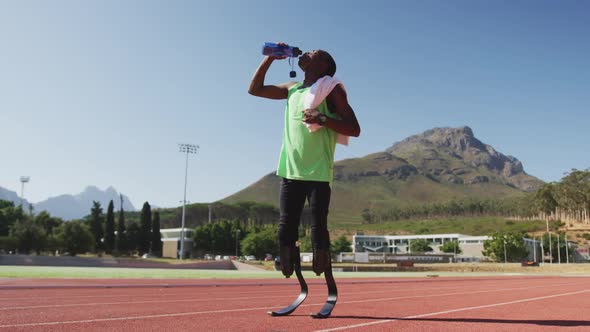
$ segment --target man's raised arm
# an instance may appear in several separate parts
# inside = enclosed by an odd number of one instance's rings
[[[262,61],[255,73],[251,81],[249,86],[248,93],[255,96],[271,99],[287,99],[288,93],[289,88],[293,86],[296,82],[289,82],[277,85],[265,85],[264,82],[266,74],[270,66],[275,59],[280,59],[282,58],[272,57],[266,56]]]

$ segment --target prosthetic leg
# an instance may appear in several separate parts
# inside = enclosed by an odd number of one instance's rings
[[[298,246],[285,246],[281,248],[281,260],[282,272],[288,279],[294,271],[300,285],[300,294],[291,304],[284,308],[276,311],[270,311],[267,313],[273,316],[285,316],[290,314],[298,308],[305,300],[308,294],[308,287],[304,279],[301,271],[300,256],[300,251]]]
[[[313,269],[317,276],[324,274],[328,290],[328,297],[325,303],[319,312],[310,314],[312,318],[321,319],[329,317],[337,302],[337,289],[335,281],[332,274],[331,257],[330,251],[327,249],[323,250],[319,249],[314,251],[313,264]]]

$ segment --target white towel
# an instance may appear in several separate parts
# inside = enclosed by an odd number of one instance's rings
[[[324,76],[315,82],[310,88],[304,99],[304,105],[305,109],[314,109],[318,107],[337,85],[341,85],[342,89],[345,89],[343,84],[339,79],[329,76]],[[343,135],[338,133],[337,139],[337,143],[348,146],[349,140],[349,136]],[[306,126],[310,132],[314,132],[322,128],[322,126],[316,123],[309,124],[305,123]]]

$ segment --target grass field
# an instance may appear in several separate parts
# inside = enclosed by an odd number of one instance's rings
[[[137,278],[144,279],[193,278],[268,278],[277,277],[276,273],[265,271],[246,271],[224,270],[209,270],[165,269],[131,268],[74,267],[56,267],[34,266],[1,266],[0,271],[0,278],[12,278],[16,277],[23,278]]]
[[[1,266],[0,271],[0,278],[100,278],[143,279],[228,279],[283,278],[280,272],[271,270],[263,271],[209,270],[148,269],[136,268],[103,268],[81,267],[46,267],[24,266]],[[504,264],[500,263],[456,263],[448,264],[415,264],[416,268],[401,272],[387,272],[387,268],[393,265],[370,264],[375,267],[382,266],[386,272],[337,272],[346,265],[340,264],[334,264],[336,278],[363,277],[423,277],[435,275],[440,276],[471,276],[516,274],[531,275],[590,275],[590,264],[545,264],[539,267],[522,267],[517,263]],[[305,277],[311,279],[323,279],[323,277],[318,277],[310,271],[304,271]]]

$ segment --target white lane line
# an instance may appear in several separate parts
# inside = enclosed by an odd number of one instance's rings
[[[36,323],[1,325],[0,328],[6,328],[23,327],[56,325],[65,324],[88,323],[110,321],[132,320],[154,318],[173,317],[193,315],[197,315],[232,312],[238,312],[264,310],[269,310],[278,308],[282,308],[282,306],[272,306],[270,307],[244,308],[232,309],[223,309],[207,311],[200,311],[179,313],[139,316],[132,316],[112,318],[104,318],[70,321],[46,322]],[[339,304],[345,304],[393,300],[406,299],[425,298],[447,296],[463,295],[484,293],[505,291],[524,290],[538,288],[544,288],[558,286],[560,287],[566,285],[570,286],[579,284],[555,284],[551,285],[535,286],[530,287],[516,288],[509,288],[469,292],[457,292],[441,294],[416,296],[391,297],[385,298],[361,300],[339,302]],[[308,304],[303,304],[299,307],[319,306],[324,304],[324,302]]]
[[[394,322],[406,319],[411,319],[434,316],[451,313],[481,309],[501,306],[521,303],[541,300],[572,295],[590,292],[590,288],[589,290],[585,290],[552,295],[524,299],[477,306],[467,307],[436,312],[417,315],[402,317],[404,318],[382,320],[371,322],[326,329],[322,330],[317,330],[314,332],[324,332],[339,331],[349,329],[364,327],[380,324]]]
[[[132,320],[142,319],[178,317],[183,316],[203,314],[223,313],[232,312],[236,312],[258,310],[268,310],[275,309],[281,307],[260,307],[256,308],[234,309],[218,310],[208,311],[194,312],[190,312],[170,314],[150,315],[140,316],[126,317],[108,318],[94,319],[71,321],[52,322],[36,323],[20,324],[4,325],[0,325],[0,328],[31,327],[38,326],[47,326],[54,325],[71,324],[88,323],[113,321]]]
[[[81,306],[119,305],[145,304],[164,303],[202,302],[237,300],[250,300],[272,298],[282,298],[290,296],[283,293],[283,295],[266,296],[256,297],[245,297],[223,298],[186,299],[164,300],[129,301],[109,302],[80,303],[66,304],[41,305],[31,306],[23,306],[13,307],[9,306],[5,307],[0,307],[0,311],[33,309],[50,308],[76,307]],[[420,291],[421,292],[432,290],[439,290],[460,289],[464,290],[469,287],[439,287],[437,288],[428,288],[408,290],[394,289],[396,290],[387,290],[352,292],[340,293],[340,296],[378,293],[382,294],[386,293]],[[316,295],[311,295],[308,297],[324,297],[323,293]],[[487,285],[491,287],[496,285]],[[546,285],[536,287],[545,287]]]
[[[150,297],[154,298],[154,294],[115,294],[111,295],[81,295],[59,296],[55,296],[48,295],[41,297],[35,296],[35,300],[53,300],[64,299],[87,298],[99,298],[136,297]],[[157,292],[155,295],[164,297],[184,295],[188,294],[192,294],[200,296],[205,296],[216,295],[219,293],[210,292],[202,293],[194,292],[181,291],[177,292],[173,292],[167,293]],[[232,294],[249,294],[272,293],[280,293],[284,292],[283,290],[269,291],[260,290],[262,291],[252,291],[232,292]],[[27,297],[10,297],[0,298],[0,302],[3,301],[16,300],[31,299],[31,296]],[[120,290],[117,289],[108,289],[116,292]],[[297,283],[292,286],[299,286]],[[162,290],[164,288],[158,288],[158,290]],[[101,289],[101,293],[105,292]],[[62,294],[60,292],[56,294]]]

